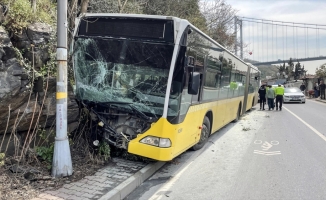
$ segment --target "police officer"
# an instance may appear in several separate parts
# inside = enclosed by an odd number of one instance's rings
[[[265,85],[261,85],[261,86],[258,91],[260,100],[260,110],[265,110],[264,108],[266,101],[266,90]]]
[[[278,84],[278,87],[275,88],[276,102],[276,109],[277,111],[279,107],[280,111],[282,110],[283,97],[284,93],[284,88],[280,85],[282,84]]]

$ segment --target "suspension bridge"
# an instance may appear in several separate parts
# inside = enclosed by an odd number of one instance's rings
[[[290,58],[295,62],[299,62],[321,60],[326,60],[326,25],[322,24],[315,24],[292,22],[270,20],[236,16],[234,19],[234,24],[236,37],[239,42],[235,46],[234,50],[235,54],[246,60],[255,64],[256,65],[267,65],[289,63]],[[237,54],[239,50],[240,55]]]

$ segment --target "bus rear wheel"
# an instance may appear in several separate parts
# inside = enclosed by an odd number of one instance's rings
[[[234,123],[238,121],[239,121],[241,113],[241,106],[240,104],[237,111],[236,120],[235,118],[232,122]]]
[[[205,116],[202,127],[201,132],[201,134],[200,139],[197,144],[196,144],[191,148],[194,150],[198,150],[202,148],[208,140],[210,133],[210,122],[207,116]]]

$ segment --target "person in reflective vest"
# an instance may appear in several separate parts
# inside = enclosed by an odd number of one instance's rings
[[[268,85],[267,89],[266,87],[267,92],[266,95],[268,103],[269,110],[272,110],[270,109],[274,110],[274,106],[275,92],[271,85]]]
[[[278,87],[275,88],[276,102],[276,109],[277,111],[279,107],[280,111],[282,110],[283,97],[284,93],[284,88],[280,85],[282,84],[278,84]]]

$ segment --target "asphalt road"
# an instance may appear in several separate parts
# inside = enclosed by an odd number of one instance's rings
[[[260,111],[255,109],[245,114],[238,123],[231,123],[210,137],[209,141],[204,148],[198,151],[188,151],[167,164],[159,171],[128,196],[125,200],[144,200],[173,199],[178,200],[205,199],[260,199],[307,199],[311,200],[326,199],[326,104],[307,99],[306,104],[284,104],[282,111]]]

